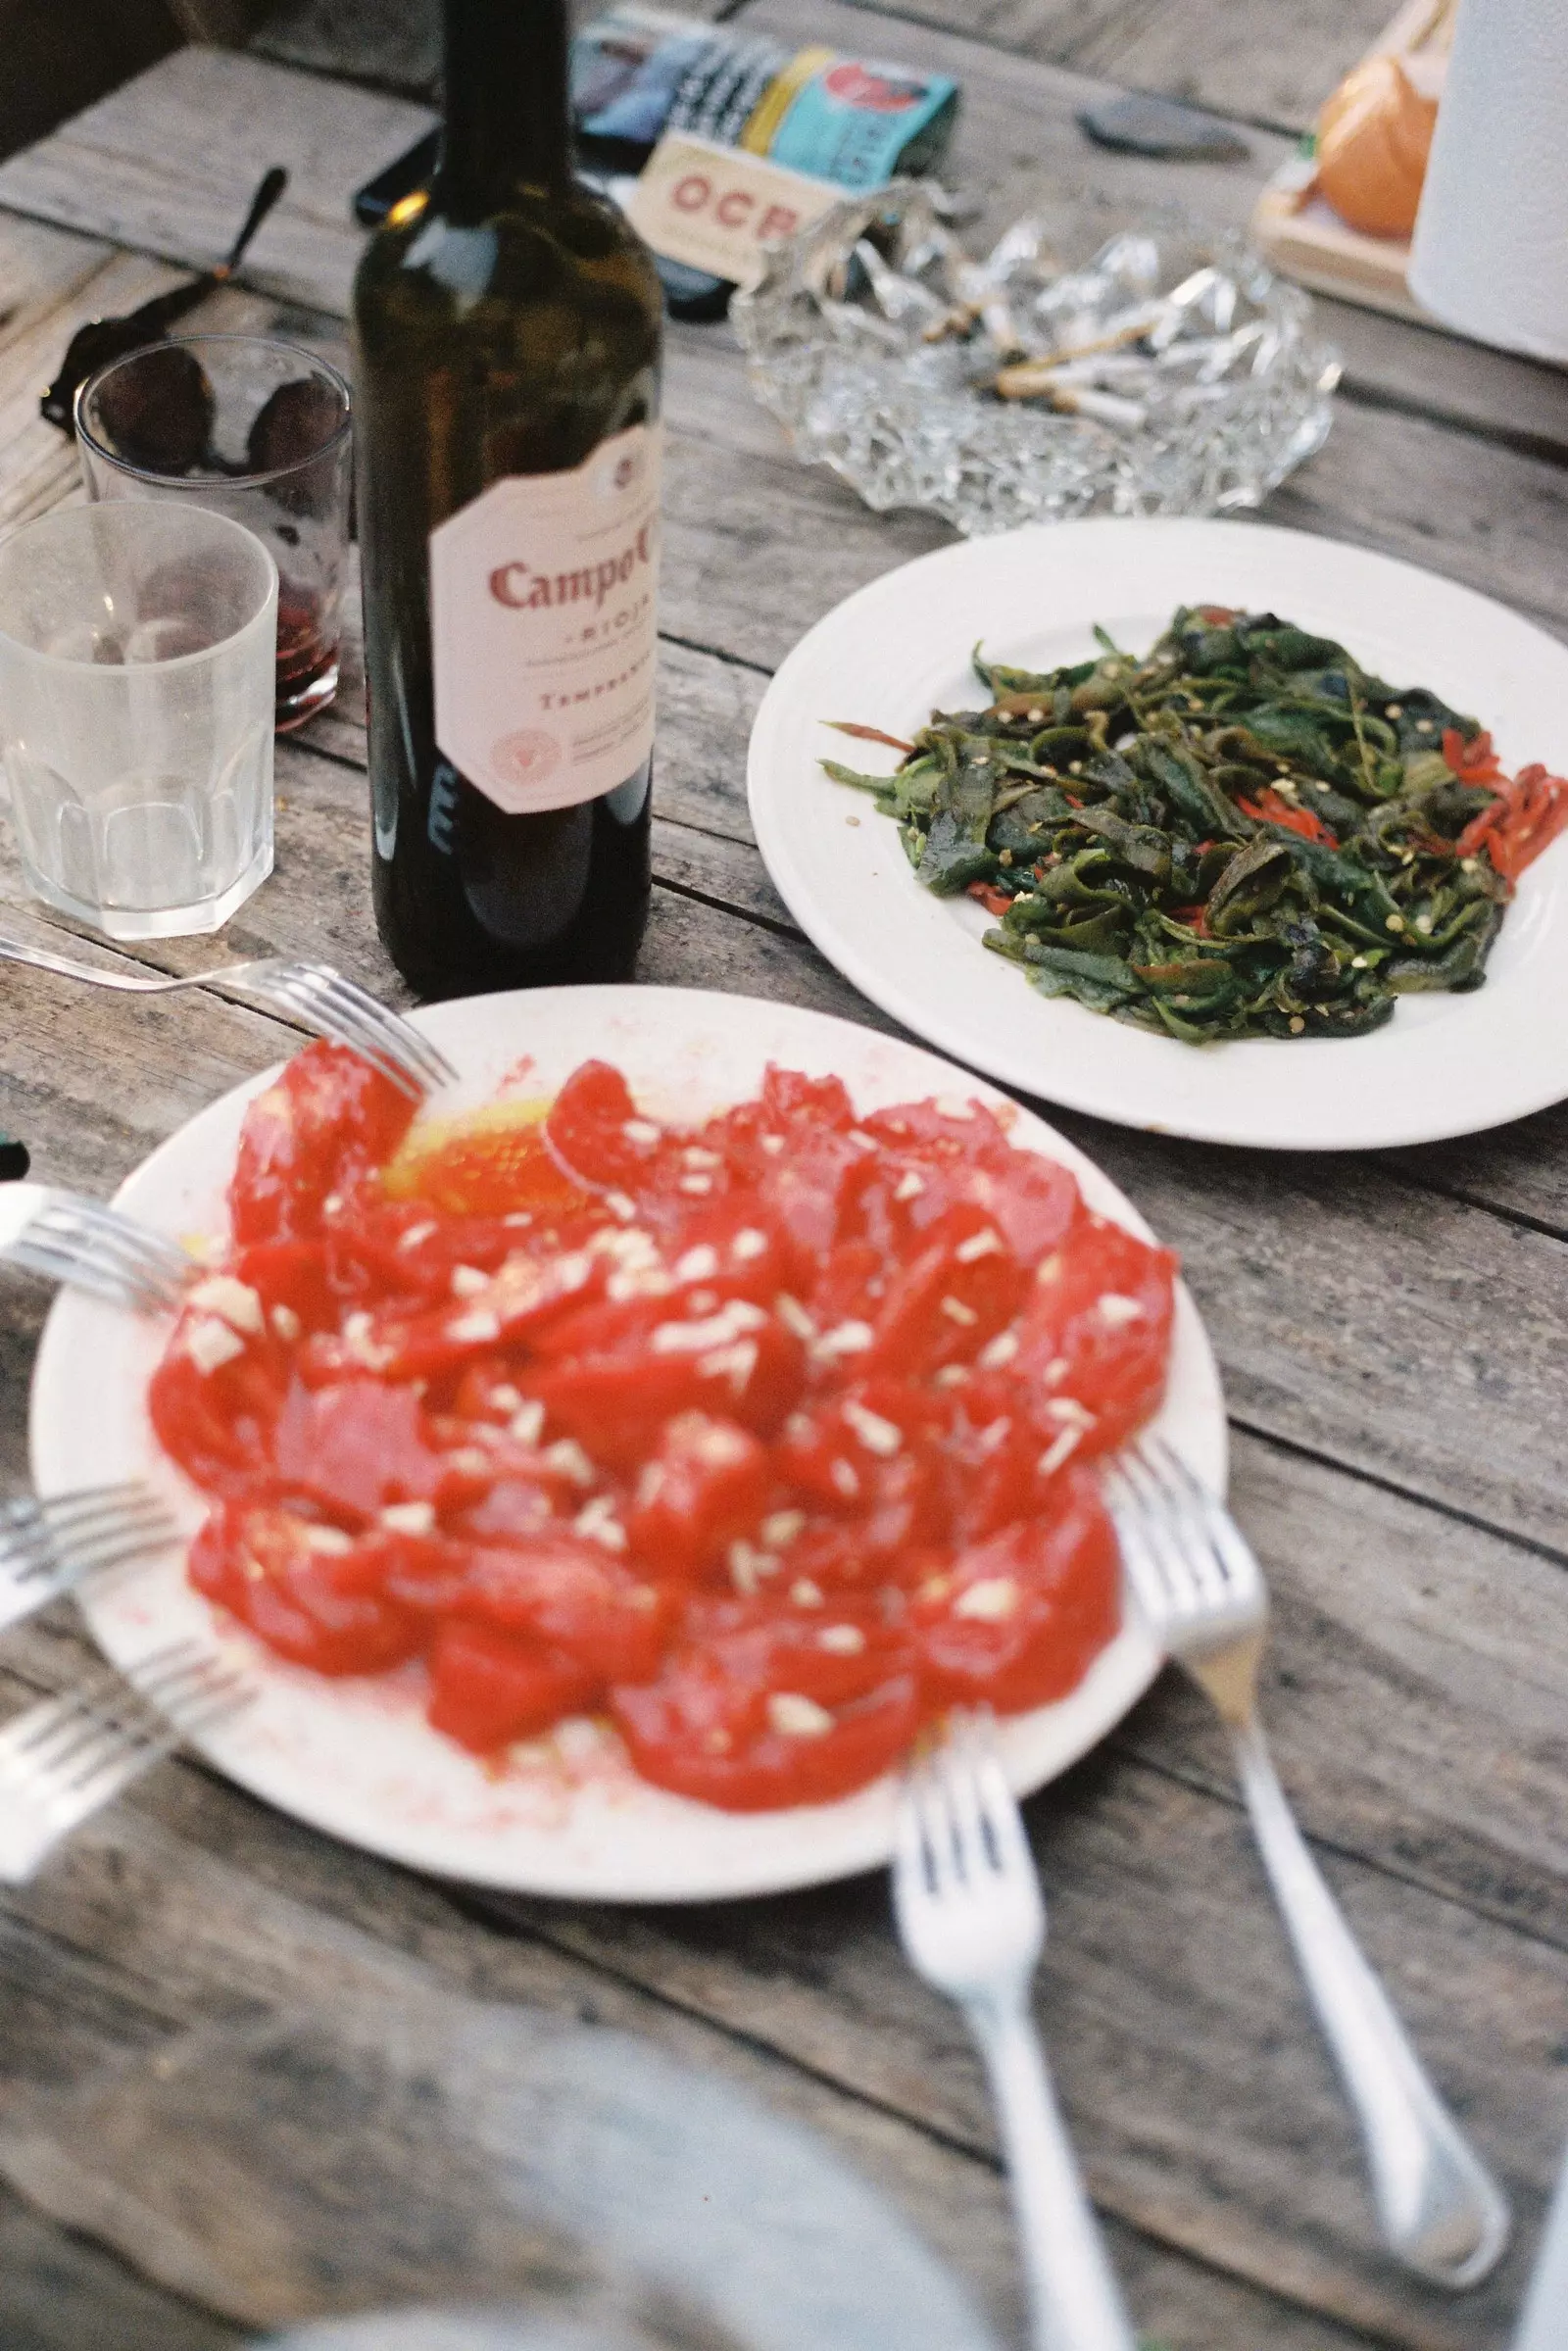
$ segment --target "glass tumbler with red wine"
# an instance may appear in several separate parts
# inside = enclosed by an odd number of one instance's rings
[[[75,405],[76,433],[88,494],[94,501],[128,498],[172,499],[222,513],[259,536],[272,556],[279,574],[275,724],[280,733],[300,726],[332,700],[338,682],[343,584],[348,546],[351,482],[351,395],[338,370],[308,350],[270,338],[213,335],[158,342],[104,367],[80,388]]]

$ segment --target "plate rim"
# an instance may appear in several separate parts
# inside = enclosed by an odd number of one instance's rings
[[[1002,1024],[983,1035],[963,1013],[948,1015],[939,998],[904,981],[899,970],[860,948],[851,928],[822,901],[792,848],[785,821],[778,738],[791,717],[798,679],[817,657],[830,632],[899,592],[911,574],[978,567],[1000,547],[1028,543],[1068,556],[1074,543],[1218,533],[1295,550],[1319,550],[1442,595],[1526,634],[1556,663],[1568,662],[1568,646],[1498,599],[1401,558],[1338,538],[1240,516],[1091,516],[1056,523],[1039,522],[948,544],[894,565],[843,598],[796,642],[767,684],[755,715],[748,746],[747,796],[752,828],[770,881],[812,945],[858,991],[930,1049],[1036,1101],[1138,1131],[1239,1150],[1340,1152],[1403,1149],[1492,1131],[1568,1100],[1568,1045],[1556,1072],[1537,1058],[1538,1078],[1480,1118],[1458,1108],[1458,1091],[1440,1088],[1422,1115],[1327,1134],[1312,1124],[1250,1129],[1231,1118],[1147,1116],[1102,1088],[1062,1077],[1051,1064],[1051,1017],[1082,1010],[1030,995],[1024,1000],[1038,1023]],[[1353,1052],[1358,1040],[1313,1040],[1287,1050]],[[1568,893],[1567,841],[1553,846],[1555,887]],[[1168,1038],[1139,1039],[1162,1053],[1202,1052]],[[1286,1051],[1284,1040],[1245,1040],[1244,1048],[1273,1044]],[[1018,1051],[1009,1050],[1009,1033],[1024,1040]],[[955,635],[955,666],[965,653]]]
[[[226,1754],[223,1728],[187,1742],[227,1779],[319,1833],[431,1876],[516,1893],[615,1903],[687,1903],[747,1898],[827,1883],[886,1865],[891,1849],[891,1776],[842,1801],[852,1805],[876,1792],[884,1819],[867,1821],[859,1842],[822,1867],[812,1856],[813,1825],[805,1814],[841,1815],[841,1806],[785,1808],[803,1817],[802,1848],[795,1864],[725,1876],[653,1877],[632,1873],[617,1883],[571,1866],[558,1873],[532,1864],[520,1875],[500,1838],[495,1869],[445,1863],[429,1850],[429,1832],[404,1835],[395,1821],[374,1840],[341,1825],[328,1802],[314,1809],[278,1791],[266,1770]],[[762,1007],[770,1018],[848,1035],[892,1054],[901,1065],[912,1059],[930,1065],[929,1090],[952,1092],[954,1080],[1012,1111],[1025,1127],[1019,1143],[1061,1159],[1103,1208],[1146,1238],[1154,1237],[1140,1210],[1100,1165],[1035,1111],[925,1047],[811,1007],[770,1004],[732,992],[632,985],[504,992],[423,1007],[410,1016],[451,1053],[462,1041],[446,1032],[468,1016],[514,1016],[509,1050],[549,1000],[611,999],[642,1007],[645,1020],[717,1004],[731,1020]],[[1115,1729],[1152,1682],[1164,1660],[1133,1606],[1125,1606],[1121,1632],[1060,1706],[1005,1719],[1003,1725],[1004,1766],[1018,1793],[1031,1792],[1069,1770]],[[81,1293],[61,1291],[52,1301],[38,1346],[29,1386],[28,1444],[34,1485],[44,1494],[75,1480],[59,1472],[75,1445],[88,1444],[63,1421],[76,1351],[107,1317],[122,1327],[132,1318]],[[1178,1281],[1177,1344],[1189,1358],[1187,1405],[1202,1430],[1203,1469],[1223,1493],[1228,1469],[1228,1427],[1218,1367],[1206,1330],[1185,1282]],[[190,1130],[230,1113],[273,1083],[284,1064],[279,1061],[218,1095],[156,1146],[115,1190],[116,1206],[170,1178],[203,1143]],[[1073,1734],[1043,1773],[1010,1751],[1009,1728],[1062,1713],[1072,1708]],[[89,1592],[77,1596],[89,1634],[112,1662],[124,1666],[157,1641],[127,1641],[105,1625],[103,1600]],[[282,1682],[295,1671],[262,1651],[258,1663]],[[738,1845],[753,1815],[731,1815]],[[1093,1685],[1096,1705],[1074,1708]],[[212,1612],[208,1619],[224,1639],[229,1629]],[[172,1464],[159,1460],[160,1471],[178,1481]],[[236,1631],[248,1655],[256,1644]]]

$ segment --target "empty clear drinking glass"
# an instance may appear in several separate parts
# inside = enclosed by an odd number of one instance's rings
[[[157,503],[118,503],[59,510],[24,524],[0,544],[0,739],[23,863],[29,886],[45,902],[120,940],[216,931],[266,878],[272,865],[273,680],[278,573],[265,546],[240,524],[205,509]]]

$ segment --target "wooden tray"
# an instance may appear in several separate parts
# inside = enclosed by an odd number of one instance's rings
[[[1407,287],[1410,240],[1367,235],[1348,227],[1319,196],[1310,193],[1316,172],[1311,155],[1300,153],[1290,157],[1276,171],[1259,198],[1251,219],[1251,236],[1273,268],[1311,289],[1424,323],[1436,323]],[[1361,61],[1380,55],[1443,55],[1451,36],[1452,0],[1408,0]]]

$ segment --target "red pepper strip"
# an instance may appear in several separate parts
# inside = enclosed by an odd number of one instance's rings
[[[1205,903],[1189,906],[1170,909],[1171,917],[1192,929],[1198,937],[1205,938],[1209,936]]]
[[[1217,627],[1226,625],[1238,618],[1238,610],[1234,608],[1225,608],[1211,605],[1196,608],[1199,617],[1208,624]]]
[[[1453,729],[1446,729],[1442,738],[1442,755],[1446,763],[1459,780],[1467,784],[1503,785],[1507,780],[1496,759],[1490,732],[1483,731],[1468,741]]]
[[[873,726],[857,722],[829,721],[825,722],[836,730],[859,739],[881,743],[907,756],[912,755],[915,746]]]
[[[1004,913],[1012,902],[1010,897],[990,883],[978,880],[967,886],[967,895],[978,902],[991,913],[1000,917]]]
[[[1568,779],[1551,776],[1540,762],[1525,767],[1465,829],[1454,846],[1461,857],[1485,850],[1496,872],[1513,882],[1568,825]]]
[[[1293,806],[1271,786],[1260,791],[1253,802],[1239,798],[1237,806],[1243,812],[1257,821],[1270,821],[1287,829],[1307,840],[1332,848],[1339,848],[1337,836],[1309,809]]]

